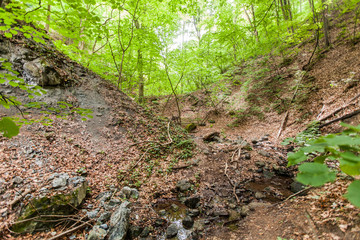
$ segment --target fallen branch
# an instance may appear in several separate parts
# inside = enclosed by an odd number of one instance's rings
[[[227,158],[226,159],[225,164],[225,168],[224,173],[228,180],[230,184],[233,188],[233,193],[236,199],[237,203],[240,203],[240,201],[236,193],[236,184],[233,183],[227,172],[228,167]],[[239,151],[239,157],[241,154],[241,148],[240,148],[236,150],[235,150],[232,156],[231,161],[235,160],[234,159],[234,157],[237,151]]]
[[[360,109],[358,109],[356,110],[351,113],[347,114],[343,116],[330,121],[326,123],[321,124],[319,127],[320,128],[322,128],[336,122],[349,118],[356,115],[360,113]]]
[[[324,117],[322,117],[322,118],[318,120],[320,121],[324,121],[328,119],[336,114],[346,108],[352,104],[353,104],[353,101],[360,97],[360,94],[359,94],[354,97],[346,104],[341,107],[338,108],[334,111]]]
[[[80,229],[84,227],[89,224],[90,224],[91,221],[87,221],[89,222],[86,222],[78,226],[68,230],[57,235],[48,239],[49,240],[53,240],[63,237]]]
[[[14,200],[9,203],[9,205],[11,208],[15,205],[23,198],[28,194],[32,192],[35,189],[27,189],[22,193],[21,192],[20,196],[16,197]]]

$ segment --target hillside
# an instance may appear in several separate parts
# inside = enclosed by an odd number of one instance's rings
[[[340,121],[359,126],[360,68],[359,27],[357,21],[359,7],[357,2],[345,2],[347,11],[340,11],[342,5],[333,3],[329,16],[331,46],[327,46],[321,28],[322,20],[319,16],[325,11],[321,2],[293,6],[291,11],[300,10],[291,22],[283,11],[283,23],[279,22],[280,2],[274,1],[269,5],[242,3],[249,27],[229,33],[226,26],[240,24],[242,20],[228,21],[227,15],[233,14],[231,2],[214,1],[219,16],[205,13],[206,1],[185,5],[177,2],[137,1],[118,6],[105,1],[104,6],[96,1],[78,2],[64,1],[66,9],[54,2],[46,7],[29,4],[27,14],[45,25],[45,31],[19,18],[11,29],[19,33],[3,31],[0,36],[1,80],[0,99],[0,121],[9,117],[20,126],[20,133],[6,138],[8,123],[0,122],[0,175],[0,239],[176,239],[180,240],[213,239],[295,239],[360,239],[360,210],[344,197],[350,182],[359,178],[340,171],[339,162],[331,159],[325,163],[334,171],[335,181],[319,187],[308,187],[297,181],[298,165],[288,167],[289,155],[311,139],[330,133],[338,133],[344,130]],[[185,33],[187,23],[174,13],[177,8],[193,17],[198,39],[176,46],[167,45],[180,22]],[[219,20],[218,33],[201,35],[201,26],[212,27],[210,19]],[[239,35],[248,49],[242,50],[235,44],[228,48],[228,41]],[[102,24],[96,17],[110,10],[112,15]],[[294,36],[294,27],[302,30],[299,39],[280,42]],[[146,18],[147,7],[155,5],[159,8]],[[38,32],[29,38],[26,28],[34,28]],[[351,159],[358,159],[357,147],[348,145],[348,149],[357,153]],[[82,26],[79,33],[72,28],[71,21]],[[34,94],[40,85],[47,94]],[[11,11],[22,13],[20,4]],[[268,27],[278,26],[277,32],[268,31]],[[118,19],[112,16],[114,9],[119,11]],[[249,57],[251,46],[257,51]],[[105,44],[96,52],[97,43]],[[319,15],[315,24],[315,6]],[[123,41],[128,40],[128,53]]]

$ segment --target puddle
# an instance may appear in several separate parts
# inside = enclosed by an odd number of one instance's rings
[[[156,204],[154,210],[159,214],[161,210],[165,210],[166,212],[166,216],[160,216],[168,221],[167,226],[168,226],[174,222],[177,226],[179,230],[178,231],[177,237],[171,239],[184,240],[186,240],[190,235],[192,230],[188,230],[184,228],[182,224],[182,220],[185,218],[186,214],[187,207],[179,202],[180,201],[169,200],[167,202],[161,203]],[[157,235],[157,239],[163,240],[167,239],[166,236],[166,232],[165,232],[158,236]],[[177,205],[177,210],[175,211],[173,206]],[[166,231],[166,227],[165,230]]]
[[[285,177],[277,176],[270,179],[262,179],[257,181],[249,182],[245,185],[245,189],[249,190],[254,193],[258,192],[263,194],[264,195],[263,200],[269,202],[274,203],[282,200],[293,194],[290,190],[289,188],[290,184],[292,181],[292,179]]]

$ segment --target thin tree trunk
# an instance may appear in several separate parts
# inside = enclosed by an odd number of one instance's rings
[[[51,6],[49,3],[47,10],[48,10],[47,21],[46,26],[45,24],[45,29],[48,34],[50,33],[50,29],[51,13]]]
[[[323,8],[322,15],[323,13],[323,29],[325,41],[325,46],[328,47],[330,46],[329,29],[329,23],[327,15],[328,13],[328,6],[329,5],[325,4],[325,0],[322,0]]]
[[[139,79],[139,91],[138,93],[139,103],[143,103],[144,101],[144,84],[143,67],[143,62],[141,49],[139,49],[138,52],[138,61]]]

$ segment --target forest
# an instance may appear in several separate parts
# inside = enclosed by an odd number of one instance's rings
[[[360,1],[355,0],[120,0],[0,0],[0,194],[0,239],[176,239],[180,240],[191,239],[360,239],[360,120],[359,115],[360,83]]]

